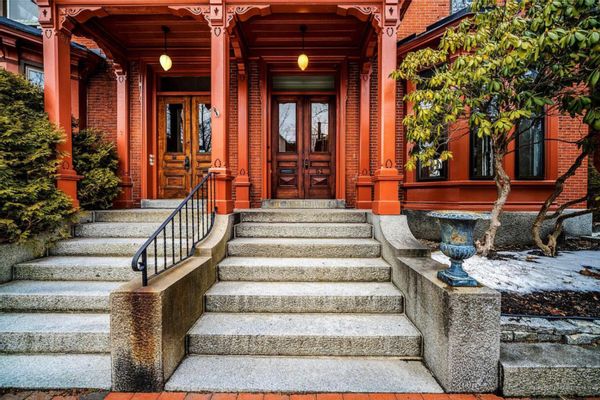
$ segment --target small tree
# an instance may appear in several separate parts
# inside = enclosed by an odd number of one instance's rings
[[[544,1],[538,0],[532,2],[526,11],[530,22],[530,35],[537,38],[536,51],[531,54],[532,62],[544,77],[544,84],[538,87],[538,96],[546,103],[555,104],[560,111],[574,116],[582,116],[585,124],[589,127],[588,133],[577,142],[579,153],[570,167],[557,179],[554,192],[546,199],[532,226],[532,235],[537,246],[547,255],[552,256],[556,254],[558,238],[562,232],[563,224],[566,219],[600,210],[600,202],[599,193],[593,191],[580,198],[563,203],[553,213],[549,213],[551,207],[563,192],[566,181],[576,173],[587,157],[597,152],[600,145],[600,46],[600,5],[597,0],[560,0]],[[541,229],[543,222],[555,218],[554,228],[545,241],[541,238]],[[586,201],[588,208],[571,213],[563,213],[569,207]]]
[[[479,252],[486,256],[492,250],[496,233],[500,223],[500,216],[511,189],[510,179],[503,166],[504,156],[508,153],[509,144],[531,125],[531,121],[542,117],[549,102],[530,89],[543,82],[543,78],[530,65],[531,54],[537,47],[536,38],[527,34],[529,21],[524,11],[528,1],[507,0],[502,4],[497,4],[496,0],[475,0],[472,5],[474,16],[461,21],[458,26],[447,30],[437,49],[427,48],[408,54],[393,76],[415,82],[418,89],[406,95],[405,100],[413,104],[415,112],[404,119],[408,140],[416,144],[411,150],[406,167],[413,170],[417,164],[430,165],[436,159],[447,160],[453,156],[448,150],[438,151],[444,144],[472,131],[476,131],[479,137],[489,137],[492,149],[497,198],[492,208],[490,224],[483,237],[477,244]],[[468,129],[460,129],[457,120],[468,120]],[[421,74],[425,69],[433,72],[428,74]]]
[[[22,77],[0,69],[0,242],[12,242],[25,239],[36,234],[53,231],[61,226],[74,212],[71,201],[65,194],[56,188],[56,174],[59,163],[59,155],[56,149],[57,144],[63,139],[63,135],[49,121],[43,109],[43,94],[40,89],[30,83]]]
[[[118,157],[114,143],[105,139],[105,133],[95,129],[85,129],[73,135],[73,160],[76,171],[84,177],[78,184],[78,196],[82,209],[106,209],[111,207],[114,199],[119,195],[119,179],[117,175],[118,165]]]

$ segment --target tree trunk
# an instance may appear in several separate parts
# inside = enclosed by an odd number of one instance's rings
[[[510,179],[503,167],[503,162],[505,151],[500,150],[494,152],[495,179],[497,190],[497,197],[492,210],[490,223],[482,239],[476,242],[477,249],[480,254],[485,257],[493,250],[496,233],[501,224],[500,217],[511,190],[511,184]],[[498,146],[502,148],[506,146]],[[494,146],[495,149],[499,147]]]
[[[583,145],[581,152],[567,171],[556,180],[554,191],[550,195],[546,200],[535,219],[531,229],[532,236],[535,244],[547,256],[556,256],[558,238],[562,232],[564,219],[568,219],[568,216],[562,216],[563,211],[570,205],[575,204],[574,202],[569,202],[559,207],[556,212],[549,218],[548,213],[551,206],[562,193],[564,189],[566,181],[575,174],[584,161],[589,155],[594,153],[595,146],[589,145]],[[553,231],[549,234],[545,243],[541,236],[541,230],[544,222],[552,218],[557,218]],[[591,132],[588,137],[593,143],[597,141],[597,137],[596,132]]]

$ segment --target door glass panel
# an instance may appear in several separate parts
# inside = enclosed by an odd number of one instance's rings
[[[184,105],[180,103],[166,104],[166,125],[165,129],[166,135],[166,151],[169,153],[182,153],[184,148]]]
[[[279,152],[296,152],[297,148],[297,137],[296,114],[296,103],[279,103],[279,125],[278,129],[279,133],[279,144],[278,148]]]
[[[211,151],[211,122],[210,105],[199,103],[198,106],[198,139],[199,147],[198,151],[201,153],[207,153]]]
[[[329,151],[329,103],[311,103],[311,152],[325,152]]]

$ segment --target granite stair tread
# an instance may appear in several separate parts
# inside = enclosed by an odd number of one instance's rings
[[[111,388],[111,359],[110,354],[0,354],[0,387],[26,389],[74,389],[78,388],[93,389],[103,389],[107,390]]]
[[[415,358],[420,357],[420,333],[403,314],[315,314],[257,313],[208,313],[204,314],[188,333],[190,352],[198,354],[238,354],[269,355],[350,356],[368,355],[391,356]]]
[[[109,339],[110,333],[110,314],[80,313],[0,313],[0,353],[97,353],[110,351]]]
[[[349,281],[390,281],[391,267],[382,258],[297,258],[249,257],[227,257],[219,263],[219,278],[223,281]]]
[[[442,393],[443,391],[432,375],[420,361],[407,361],[390,358],[340,357],[272,357],[250,356],[213,356],[191,355],[184,360],[166,384],[166,390],[171,391],[224,392],[319,392],[346,393],[351,392],[374,393],[383,393],[387,392],[398,393]]]
[[[137,275],[131,268],[131,257],[85,256],[50,256],[21,263],[14,266],[13,271],[14,279],[21,280],[78,280],[101,281],[125,281],[131,279]]]

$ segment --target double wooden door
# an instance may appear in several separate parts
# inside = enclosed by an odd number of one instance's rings
[[[210,102],[208,97],[198,96],[160,96],[158,100],[158,148],[159,198],[184,198],[206,173],[211,164],[211,141]]]
[[[272,192],[274,198],[287,199],[324,199],[333,198],[335,193],[335,98],[331,96],[277,96],[273,98],[272,122],[273,178]]]

